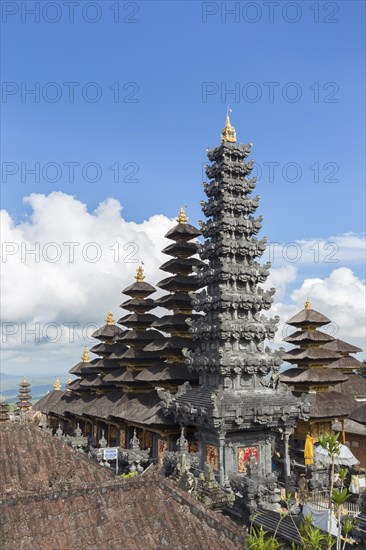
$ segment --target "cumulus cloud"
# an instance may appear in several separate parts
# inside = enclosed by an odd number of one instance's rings
[[[132,283],[139,262],[144,262],[147,281],[154,285],[166,275],[158,267],[169,258],[160,251],[170,243],[164,236],[176,221],[163,215],[154,215],[142,223],[128,222],[123,217],[121,204],[116,199],[107,199],[90,213],[85,204],[65,193],[53,192],[48,195],[32,194],[24,200],[31,208],[31,215],[25,222],[15,223],[6,211],[1,211],[2,240],[2,268],[3,370],[7,372],[26,373],[27,369],[33,372],[65,374],[78,361],[83,345],[91,346],[90,333],[103,323],[108,311],[112,310],[117,320],[124,312],[118,307],[123,300],[121,290]],[[278,289],[271,315],[280,315],[282,325],[276,336],[278,343],[287,334],[282,323],[301,309],[306,298],[310,296],[314,307],[329,317],[339,328],[339,336],[362,347],[364,283],[355,276],[350,269],[331,265],[334,269],[327,278],[307,278],[300,285],[302,266],[308,263],[309,254],[302,254],[301,262],[275,262],[266,286]],[[351,234],[336,238],[344,257],[358,262],[361,246],[361,238]],[[315,242],[319,242],[319,252],[331,239],[316,241],[300,241],[303,249],[308,249]]]

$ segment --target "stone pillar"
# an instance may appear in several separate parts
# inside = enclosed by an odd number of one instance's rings
[[[289,476],[290,478],[291,472],[290,460],[289,449],[289,442],[290,432],[286,430],[285,430],[283,435],[284,439],[283,438],[284,444],[284,472],[286,483]]]
[[[224,432],[220,432],[219,437],[219,447],[218,451],[219,463],[219,481],[221,485],[224,485],[227,477],[226,474],[227,474],[225,466],[225,436],[226,434]]]

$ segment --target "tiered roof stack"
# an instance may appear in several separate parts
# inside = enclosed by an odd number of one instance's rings
[[[10,419],[9,412],[9,406],[5,399],[1,398],[0,401],[0,422],[4,422]]]
[[[289,320],[287,324],[297,329],[294,333],[284,339],[288,343],[299,346],[287,352],[283,357],[285,361],[298,366],[286,370],[280,377],[281,381],[291,387],[295,392],[308,393],[311,401],[310,423],[313,427],[314,435],[327,430],[326,424],[330,427],[332,419],[336,418],[341,419],[347,417],[357,404],[352,398],[338,391],[337,385],[348,381],[351,376],[358,376],[353,374],[353,369],[358,368],[362,364],[349,354],[361,351],[361,349],[346,343],[319,329],[331,322],[327,317],[312,308],[310,303],[307,299],[304,309]],[[299,434],[304,435],[309,426],[302,430],[299,425]],[[319,433],[319,423],[323,424]]]
[[[178,223],[164,236],[175,243],[164,248],[163,252],[173,258],[163,264],[160,269],[173,275],[158,282],[158,287],[170,293],[156,300],[157,305],[173,312],[156,320],[152,326],[168,334],[169,336],[151,343],[144,349],[158,354],[164,362],[156,372],[159,376],[161,382],[165,380],[171,380],[170,387],[163,383],[159,383],[160,387],[164,387],[175,393],[179,384],[185,381],[198,382],[198,374],[188,371],[182,349],[192,347],[192,338],[187,320],[195,317],[192,313],[192,301],[189,293],[198,289],[199,283],[194,273],[194,269],[203,265],[203,261],[193,257],[198,252],[199,244],[197,240],[191,241],[200,235],[200,231],[189,223],[184,209],[181,208],[177,219]]]
[[[17,408],[17,410],[21,412],[25,412],[29,410],[32,406],[30,402],[31,398],[30,391],[30,384],[27,382],[25,377],[24,376],[22,381],[19,385],[19,393],[17,397],[18,397],[19,401],[16,402]]]

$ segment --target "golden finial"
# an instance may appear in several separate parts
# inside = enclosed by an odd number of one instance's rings
[[[135,278],[137,282],[143,282],[145,278],[144,273],[143,267],[141,266],[139,266],[137,270],[137,274],[136,274]]]
[[[82,356],[82,361],[85,363],[90,362],[90,358],[89,353],[86,347],[85,346]],[[108,322],[108,317],[107,319],[107,324]],[[113,315],[112,316],[113,318]]]
[[[106,323],[109,325],[113,325],[115,322],[115,318],[114,320],[113,314],[110,310],[109,312],[106,319]]]
[[[230,120],[229,113],[231,110],[229,107],[227,111],[226,122],[225,126],[222,130],[221,135],[221,143],[225,142],[225,141],[233,143],[237,142],[236,141],[236,133],[235,129],[231,124]]]
[[[24,375],[23,378],[22,383],[24,383],[22,384],[27,383],[26,377]]]
[[[176,218],[176,221],[180,224],[186,224],[188,221],[188,219],[186,215],[185,208],[186,207],[181,207],[179,211],[178,218]]]
[[[58,379],[57,378],[53,386],[55,391],[60,391],[62,386],[60,380]]]
[[[67,381],[67,385],[70,385],[73,381],[73,380],[70,376]]]
[[[308,298],[305,303],[305,309],[307,310],[311,309],[311,304]]]

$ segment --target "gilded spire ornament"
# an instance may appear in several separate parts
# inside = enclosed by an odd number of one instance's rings
[[[305,303],[305,310],[310,310],[311,308],[311,303],[308,298]]]
[[[67,381],[67,385],[70,385],[73,381],[73,380],[70,376]]]
[[[137,282],[143,282],[145,278],[143,268],[142,266],[139,266],[137,270],[137,274],[136,274],[135,278]]]
[[[89,353],[87,348],[85,346],[82,356],[82,361],[85,363],[90,362],[90,358]],[[107,324],[108,322],[108,317],[107,319]],[[113,318],[113,315],[112,316]],[[114,324],[114,321],[113,322]]]
[[[62,387],[61,383],[59,379],[56,379],[56,380],[53,386],[55,391],[61,391],[61,387]]]
[[[185,208],[183,207],[181,207],[179,211],[178,218],[177,216],[176,221],[180,224],[185,224],[188,222],[188,218],[186,215]]]
[[[109,312],[106,319],[106,323],[109,325],[113,325],[115,322],[115,318],[114,320],[113,314],[110,310]]]
[[[225,127],[222,129],[221,136],[221,143],[224,143],[225,141],[233,143],[237,142],[236,141],[236,133],[235,129],[231,124],[230,120],[229,113],[231,110],[228,108]]]

